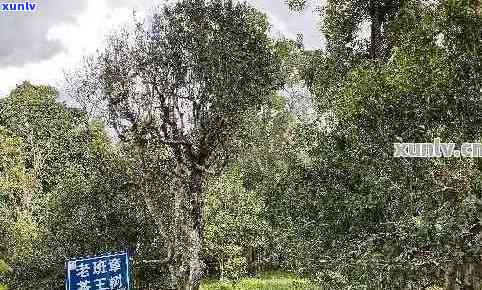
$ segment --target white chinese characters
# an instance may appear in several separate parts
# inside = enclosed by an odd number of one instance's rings
[[[96,262],[93,262],[93,274],[96,275],[103,274],[107,272],[107,265],[105,260],[100,260]]]
[[[122,286],[122,277],[119,273],[119,275],[111,277],[110,280],[110,289],[120,289]]]
[[[88,264],[81,263],[76,267],[77,275],[78,276],[82,278],[87,278],[89,276],[89,272],[90,268]]]
[[[96,290],[111,290],[112,288],[107,287],[107,281],[106,283],[107,278],[98,278],[100,279],[96,279],[95,282]]]
[[[114,273],[118,272],[121,268],[121,260],[117,258],[113,258],[115,259],[111,259],[109,263],[110,268],[109,271]]]
[[[73,290],[116,290],[125,289],[123,283],[123,277],[120,272],[122,269],[122,260],[119,258],[113,258],[109,259],[103,259],[86,263],[86,260],[76,263],[70,265],[69,271],[73,270],[78,282],[75,282],[77,287],[74,287]]]
[[[79,290],[90,290],[91,288],[91,286],[89,286],[90,281],[82,281],[78,283],[77,286],[80,286],[76,289]]]

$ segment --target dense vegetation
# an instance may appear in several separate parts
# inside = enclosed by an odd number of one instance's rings
[[[52,87],[23,83],[0,101],[0,289],[64,289],[64,259],[126,249],[133,255],[135,289],[481,289],[482,270],[482,161],[478,158],[393,158],[395,142],[432,142],[436,137],[447,143],[481,142],[482,118],[482,4],[478,1],[327,0],[321,10],[321,32],[328,42],[324,50],[307,51],[299,41],[269,38],[267,17],[247,5],[222,1],[184,0],[156,12],[146,23],[138,23],[111,36],[105,48],[67,76],[65,93],[79,104],[74,108],[58,101],[58,92]],[[303,9],[306,1],[291,0],[287,4],[294,10]],[[281,271],[266,277],[262,272]],[[369,38],[361,37],[368,26]]]

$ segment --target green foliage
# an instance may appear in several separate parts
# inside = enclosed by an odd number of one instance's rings
[[[261,199],[255,192],[246,190],[243,186],[243,180],[240,174],[239,166],[234,167],[218,180],[214,181],[207,196],[206,213],[206,239],[215,247],[219,247],[222,249],[229,245],[249,246],[263,245],[263,236],[267,234],[268,230],[268,226],[262,218],[264,205]]]
[[[11,271],[12,270],[6,263],[6,262],[1,259],[0,260],[0,282],[2,279],[2,275]],[[8,290],[7,286],[4,285],[0,283],[0,290]]]
[[[0,158],[1,162],[0,171],[0,273],[7,274],[12,270],[6,262],[12,265],[16,265],[32,258],[35,254],[36,246],[41,230],[37,225],[31,214],[34,207],[35,198],[34,196],[39,190],[40,185],[34,171],[26,167],[26,155],[24,143],[22,139],[16,136],[3,127],[0,127]]]
[[[248,263],[246,258],[241,256],[234,256],[227,259],[223,266],[223,278],[236,282],[240,280],[241,278],[246,276],[247,274]]]
[[[1,260],[0,261],[0,273],[5,273],[10,271],[11,269],[6,263],[5,261]]]
[[[308,0],[286,0],[285,2],[288,4],[289,8],[295,11],[301,11],[306,7],[307,1]]]
[[[320,289],[311,283],[306,279],[302,279],[290,274],[279,272],[272,272],[270,273],[265,273],[253,278],[244,278],[236,283],[212,281],[206,281],[201,287],[202,290],[256,290],[289,290],[293,289],[304,290],[309,290]]]
[[[1,224],[2,238],[0,253],[15,271],[7,276],[10,287],[26,289],[41,287],[45,289],[54,289],[63,283],[63,266],[65,257],[78,256],[128,248],[132,244],[136,218],[132,210],[133,203],[127,196],[125,166],[104,130],[103,124],[99,123],[89,124],[82,113],[57,102],[55,92],[51,88],[24,83],[15,90],[5,99],[1,100],[0,105],[4,127],[0,128],[0,157],[3,161],[0,173],[0,186],[2,194],[0,200]]]
[[[450,1],[431,10],[409,1],[391,22],[391,30],[397,34],[389,58],[384,62],[355,59],[337,73],[336,62],[348,59],[331,51],[313,57],[313,64],[306,67],[309,86],[317,97],[321,115],[334,113],[338,124],[334,129],[320,134],[311,159],[316,161],[309,167],[291,165],[288,170],[292,175],[273,189],[275,203],[268,203],[282,228],[288,233],[283,239],[298,251],[288,252],[289,263],[310,274],[325,288],[365,287],[375,284],[377,288],[406,287],[420,287],[424,285],[439,285],[453,271],[475,280],[478,274],[459,268],[451,271],[449,265],[469,262],[478,255],[477,232],[472,232],[480,222],[480,190],[478,185],[481,175],[475,160],[393,159],[393,142],[432,142],[435,137],[458,143],[480,139],[480,82],[474,82],[468,70],[478,75],[481,59],[477,52],[480,46],[467,46],[467,42],[480,44],[480,20],[467,5]],[[468,34],[454,33],[459,30],[472,31]],[[289,217],[284,220],[279,215]]]

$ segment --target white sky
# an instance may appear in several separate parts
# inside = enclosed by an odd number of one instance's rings
[[[96,49],[101,48],[107,33],[133,18],[133,10],[137,10],[137,14],[140,18],[160,1],[152,0],[77,0],[83,2],[71,10],[69,17],[59,17],[63,13],[67,13],[66,2],[61,3],[63,7],[58,11],[42,11],[42,8],[52,10],[60,6],[55,3],[66,0],[38,0],[37,5],[37,10],[30,15],[8,15],[8,20],[6,14],[11,12],[0,12],[0,39],[3,43],[10,43],[12,47],[8,47],[6,56],[0,52],[0,96],[4,96],[18,84],[26,80],[38,84],[45,84],[62,87],[63,71],[76,66],[84,55],[95,53]],[[297,33],[303,33],[306,48],[318,48],[322,46],[322,42],[318,27],[319,17],[313,6],[300,13],[289,11],[283,0],[247,0],[251,4],[267,14],[273,27],[272,35],[296,38]],[[44,57],[32,56],[32,61],[23,56],[25,61],[19,62],[11,56],[17,51],[23,51],[25,55],[34,50],[40,55],[46,55],[50,53],[38,53],[46,43],[55,43],[59,51],[54,51],[51,56]],[[15,33],[16,25],[21,29],[27,30]],[[37,28],[43,24],[48,25],[44,30]],[[9,24],[2,26],[2,20]],[[45,42],[42,47],[40,42]],[[29,39],[28,33],[32,34]]]

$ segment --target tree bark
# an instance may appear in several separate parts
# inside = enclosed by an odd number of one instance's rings
[[[176,290],[199,290],[203,272],[203,265],[201,255],[203,240],[203,206],[203,172],[193,166],[187,173],[188,179],[185,194],[176,195],[176,212],[180,214],[176,218],[176,225],[180,231],[176,240],[176,269]]]
[[[249,275],[253,275],[253,277],[256,273],[256,249],[255,247],[250,245],[247,250],[248,269],[248,271]]]
[[[190,196],[191,200],[190,205],[191,214],[190,215],[192,228],[191,226],[189,237],[190,246],[189,257],[189,266],[190,270],[189,275],[189,290],[198,290],[200,287],[200,283],[202,278],[203,272],[201,257],[203,238],[203,230],[204,225],[203,220],[203,190],[202,186],[203,180],[203,172],[196,168],[191,169],[190,188]]]
[[[190,268],[189,277],[189,290],[198,290],[199,288],[203,273],[202,260],[201,262],[202,239],[202,231],[197,227],[193,227],[190,237],[190,259],[189,264]]]
[[[184,190],[178,191],[175,196],[175,221],[174,225],[175,229],[175,256],[172,262],[173,264],[172,268],[175,273],[174,278],[172,282],[177,290],[183,290],[188,289],[189,275],[189,268],[186,262],[186,253],[188,249],[187,246],[186,235],[189,231],[189,227],[186,223],[186,219],[185,200],[185,194]]]
[[[452,262],[446,267],[445,272],[445,283],[444,288],[448,290],[456,290],[456,271],[455,266],[453,262]]]
[[[370,59],[376,59],[381,56],[382,36],[381,28],[383,20],[383,15],[381,9],[377,3],[377,1],[371,1],[370,13],[371,19],[371,25],[370,48]]]

